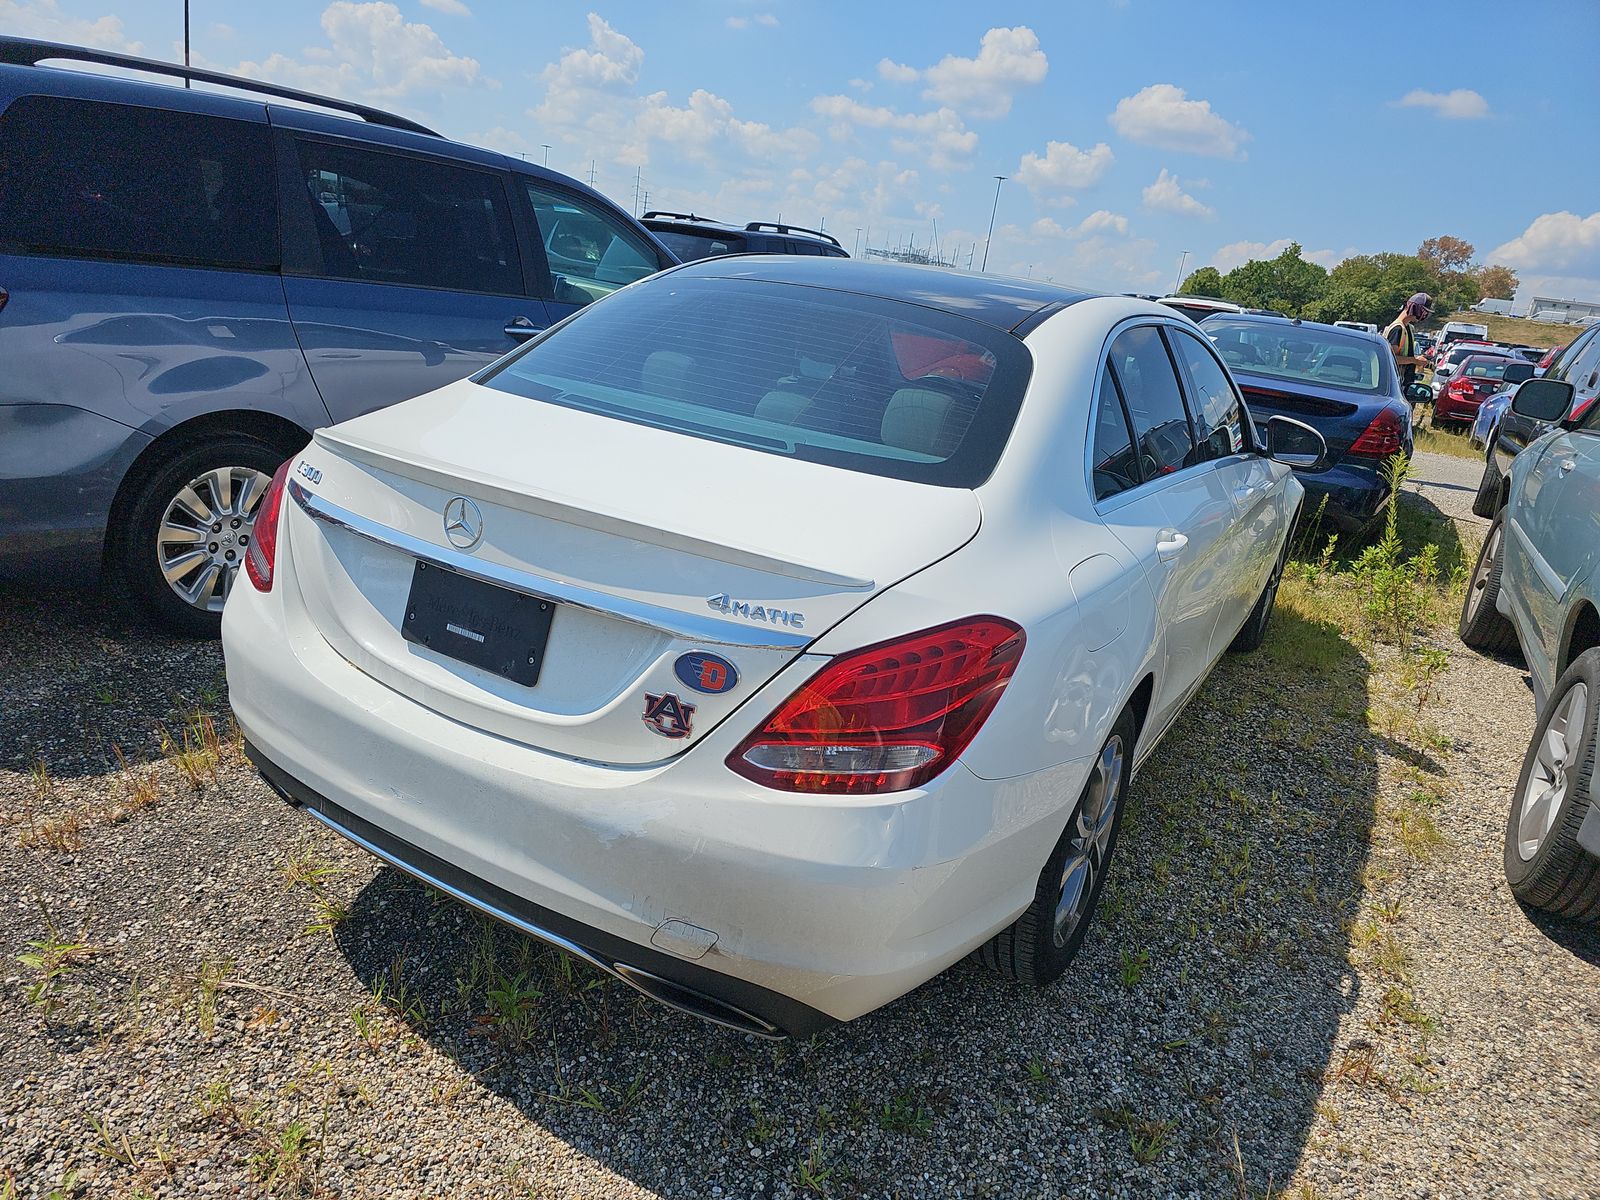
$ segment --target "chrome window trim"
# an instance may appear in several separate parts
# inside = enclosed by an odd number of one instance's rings
[[[814,635],[764,626],[740,626],[709,615],[702,617],[646,602],[621,597],[497,564],[381,525],[335,504],[291,479],[288,490],[298,507],[314,520],[343,529],[368,540],[463,575],[542,599],[585,610],[700,643],[751,649],[795,651],[809,645]]]

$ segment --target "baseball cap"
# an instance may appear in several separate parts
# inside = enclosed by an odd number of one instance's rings
[[[1419,318],[1425,318],[1429,315],[1432,305],[1431,297],[1426,293],[1419,292],[1412,295],[1406,303],[1406,309]]]

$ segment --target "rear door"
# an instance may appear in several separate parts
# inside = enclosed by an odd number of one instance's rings
[[[1139,483],[1100,502],[1100,516],[1144,567],[1155,595],[1163,664],[1152,709],[1158,728],[1192,692],[1212,664],[1212,633],[1229,598],[1231,574],[1225,561],[1236,549],[1231,540],[1237,505],[1222,471],[1197,445],[1175,366],[1158,324],[1127,325],[1112,339],[1101,391],[1109,384],[1125,407],[1133,432]]]
[[[290,314],[313,378],[335,422],[404,400],[461,378],[515,347],[530,332],[550,323],[544,304],[528,294],[512,213],[509,173],[474,164],[300,132],[280,132],[278,149],[284,232],[284,287]]]

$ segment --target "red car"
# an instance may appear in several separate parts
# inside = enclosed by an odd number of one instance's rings
[[[1526,361],[1498,355],[1473,355],[1463,359],[1435,399],[1433,407],[1433,422],[1435,426],[1453,422],[1469,424],[1475,419],[1480,403],[1506,386],[1506,369],[1516,363],[1527,370],[1527,375],[1521,370],[1514,373],[1525,379],[1533,368]]]

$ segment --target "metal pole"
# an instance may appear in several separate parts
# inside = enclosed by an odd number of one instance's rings
[[[1000,189],[1007,177],[1000,175],[996,175],[997,186],[991,212],[991,217],[985,243],[985,250],[980,271],[986,271],[987,257],[992,236]]]
[[[1180,292],[1183,275],[1183,269],[1190,252],[1186,250],[1183,250],[1176,281],[1173,290],[1175,295]]]
[[[548,168],[548,157],[551,146],[550,144],[541,144],[544,151],[543,165]]]
[[[860,257],[861,251],[862,227],[856,227],[855,257]]]
[[[183,8],[184,30],[184,63],[187,69],[191,64],[190,43],[190,5],[189,0],[184,0]],[[184,86],[187,90],[191,85],[190,79],[186,76],[184,80]]]

